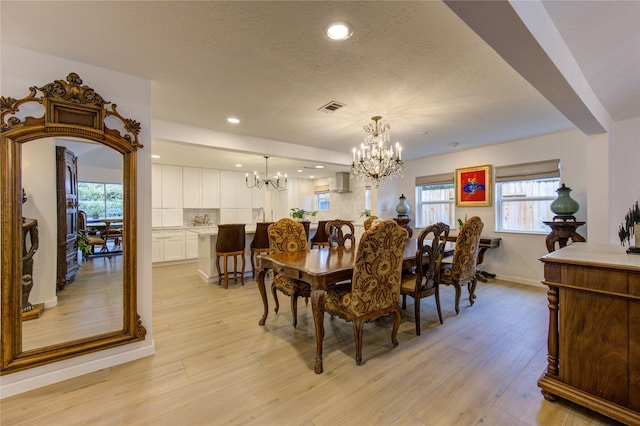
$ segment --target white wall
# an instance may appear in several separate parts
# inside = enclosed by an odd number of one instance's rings
[[[137,272],[138,292],[138,310],[143,324],[148,332],[145,341],[103,351],[3,376],[0,386],[0,394],[4,397],[102,369],[153,354],[154,350],[151,308],[151,208],[150,191],[143,189],[151,187],[150,129],[151,117],[151,81],[60,58],[2,44],[0,56],[1,64],[0,94],[20,99],[28,95],[28,88],[35,85],[39,87],[55,80],[64,79],[71,72],[77,72],[86,84],[90,86],[106,100],[117,103],[119,112],[128,118],[133,118],[141,123],[140,141],[145,147],[138,151],[137,163],[138,177],[137,181],[138,193],[137,213],[138,217],[137,242],[138,268]]]
[[[27,202],[23,204],[23,217],[36,219],[38,223],[39,247],[34,256],[33,271],[33,285],[29,300],[33,304],[44,303],[46,308],[57,305],[56,284],[57,240],[57,216],[50,213],[56,211],[56,160],[55,141],[52,137],[23,144],[22,155],[22,184],[28,198]]]
[[[386,184],[380,188],[379,203],[383,204],[379,209],[385,212],[385,217],[392,217],[396,215],[395,208],[399,195],[404,193],[412,209],[409,216],[415,219],[415,178],[418,176],[452,172],[457,168],[488,164],[497,166],[559,158],[561,162],[561,180],[573,189],[572,196],[580,205],[580,209],[576,214],[577,219],[586,221],[586,187],[583,172],[586,161],[586,143],[588,139],[578,131],[570,131],[547,136],[469,150],[454,150],[449,154],[442,155],[406,162],[403,180],[394,181],[392,186]],[[537,259],[546,254],[545,235],[499,233],[495,231],[495,199],[490,207],[457,207],[454,214],[458,218],[479,216],[485,225],[482,235],[502,237],[501,247],[486,254],[482,269],[495,273],[501,278],[536,285],[542,280],[542,265]],[[578,229],[582,235],[586,236],[587,226]]]
[[[614,123],[611,134],[609,162],[609,179],[607,189],[610,195],[609,204],[610,219],[608,230],[610,238],[609,242],[619,244],[618,228],[623,221],[624,217],[628,210],[635,202],[640,200],[640,162],[640,117]],[[590,165],[590,169],[596,169],[602,166],[602,161],[596,158]]]

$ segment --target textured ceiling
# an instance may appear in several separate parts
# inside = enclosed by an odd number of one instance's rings
[[[459,143],[458,150],[575,128],[573,124],[511,67],[443,3],[436,1],[343,2],[333,1],[243,2],[168,1],[108,2],[15,2],[1,1],[1,36],[3,42],[152,80],[152,118],[199,127],[348,153],[363,139],[363,128],[374,114],[391,124],[392,140],[402,143],[405,160],[451,151],[450,143]],[[638,71],[640,6],[638,2],[543,2],[584,71],[598,97],[615,119],[640,116],[640,79]],[[354,26],[354,35],[342,44],[327,40],[322,33],[323,26],[335,19],[347,20]],[[347,106],[330,115],[317,109],[333,100]],[[229,125],[225,118],[236,115],[243,121],[238,125]]]

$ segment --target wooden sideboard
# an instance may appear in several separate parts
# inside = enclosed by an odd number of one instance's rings
[[[544,265],[544,282],[548,287],[549,324],[548,339],[548,367],[537,383],[546,399],[553,401],[559,396],[629,425],[640,425],[640,255],[626,254],[624,246],[583,243],[575,243],[540,258]]]

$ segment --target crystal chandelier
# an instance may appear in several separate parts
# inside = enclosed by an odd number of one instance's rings
[[[403,169],[403,163],[401,157],[401,148],[398,142],[394,147],[390,145],[390,137],[388,131],[390,127],[388,123],[383,125],[379,123],[381,116],[372,117],[373,123],[369,123],[364,129],[367,134],[359,150],[353,147],[353,157],[351,171],[352,175],[365,180],[367,183],[374,184],[377,189],[380,184],[388,181],[397,176],[401,176]]]
[[[271,185],[273,190],[285,190],[287,186],[287,175],[282,176],[279,172],[273,177],[269,179],[268,162],[268,156],[264,156],[265,160],[265,178],[260,178],[257,171],[254,172],[253,178],[250,185],[250,182],[248,172],[245,177],[247,187],[252,188],[256,187],[261,188],[264,186],[266,186],[267,191]]]

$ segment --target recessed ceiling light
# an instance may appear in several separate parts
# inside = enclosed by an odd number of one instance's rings
[[[308,177],[312,179],[316,177],[312,175],[310,175],[310,176]]]
[[[150,158],[159,159],[160,157],[160,155],[156,155],[154,154],[150,156],[152,157]]]
[[[314,168],[317,169],[322,169],[326,167],[323,165],[315,165]]]
[[[352,36],[353,32],[351,25],[347,22],[343,21],[330,23],[326,28],[325,31],[327,37],[332,40],[339,41],[345,40]]]
[[[459,143],[457,142],[453,142],[449,143],[449,145],[451,148],[455,148],[459,146]]]
[[[239,167],[238,168],[242,167],[242,164],[235,164],[235,167]]]
[[[228,119],[227,117],[227,121],[232,124],[236,124],[240,123],[240,120],[237,118],[233,117],[229,117]]]
[[[304,171],[302,169],[298,169],[298,170],[296,171],[300,173]]]

